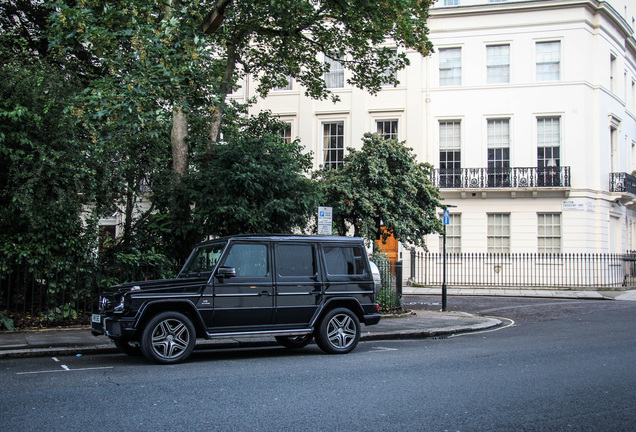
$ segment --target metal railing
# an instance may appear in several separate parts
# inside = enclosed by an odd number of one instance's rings
[[[0,260],[0,312],[10,316],[18,327],[41,326],[50,326],[62,324],[89,324],[90,314],[96,310],[98,299],[103,290],[119,283],[173,276],[177,274],[180,267],[167,263],[160,265],[156,263],[146,265],[85,261],[73,259],[50,261],[45,258],[4,261]]]
[[[446,265],[446,282],[448,286],[546,288],[564,289],[575,288],[603,288],[614,289],[636,285],[636,254],[586,254],[571,253],[549,254],[527,253],[496,254],[476,253],[462,253],[460,254],[447,254]],[[443,271],[443,253],[418,253],[411,251],[411,273],[410,282],[415,285],[430,286],[442,285]]]
[[[624,173],[610,173],[610,192],[626,192],[631,194],[636,195],[636,177],[629,174],[622,172]]]
[[[570,166],[565,166],[540,168],[533,167],[501,168],[472,168],[450,169],[438,169],[434,170],[432,182],[440,188],[478,189],[483,188],[525,188],[570,187]]]
[[[402,312],[403,265],[403,261],[393,261],[383,260],[376,263],[380,271],[382,285],[377,299],[381,312],[386,313]]]
[[[25,259],[18,261],[0,261],[0,318],[4,314],[13,321],[16,328],[37,327],[47,327],[72,324],[89,324],[91,314],[97,311],[98,300],[103,291],[119,283],[176,276],[182,265],[170,263],[156,263],[144,265],[93,261],[82,261],[75,259],[51,262],[44,259]],[[397,312],[402,310],[402,261],[390,262],[386,260],[378,263],[382,278],[382,286],[378,299],[382,312]]]

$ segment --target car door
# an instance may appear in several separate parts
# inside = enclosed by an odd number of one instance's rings
[[[305,325],[310,322],[318,306],[322,292],[322,285],[319,273],[317,254],[317,245],[310,243],[295,243],[281,242],[274,246],[276,290],[276,323],[280,325]]]
[[[218,332],[220,328],[240,328],[247,330],[254,326],[269,326],[273,324],[274,297],[271,249],[269,242],[238,242],[231,243],[225,256],[220,263],[220,268],[228,269],[233,268],[236,275],[222,277],[217,274],[214,278],[214,332]]]

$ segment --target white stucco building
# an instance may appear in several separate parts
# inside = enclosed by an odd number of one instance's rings
[[[452,208],[447,244],[449,252],[623,252],[636,248],[636,178],[629,175],[636,169],[636,41],[634,37],[636,3],[626,0],[544,0],[518,1],[440,0],[431,10],[429,26],[435,53],[425,59],[416,52],[407,52],[412,65],[399,73],[400,86],[385,88],[375,97],[346,84],[346,73],[334,72],[329,79],[342,102],[312,101],[294,81],[287,89],[276,90],[252,108],[253,112],[269,109],[290,124],[291,131],[315,156],[315,166],[340,163],[346,147],[359,147],[363,132],[380,131],[406,141],[420,159],[436,166],[436,181],[447,204],[456,205]],[[248,81],[233,97],[241,99],[252,96],[254,85]],[[429,236],[428,250],[438,251],[440,242],[437,236]]]

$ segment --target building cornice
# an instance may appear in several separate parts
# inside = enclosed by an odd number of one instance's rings
[[[606,1],[594,0],[528,0],[526,1],[519,1],[488,3],[462,6],[434,7],[429,10],[431,19],[442,18],[460,17],[467,15],[488,15],[503,14],[513,12],[539,11],[572,8],[579,8],[583,7],[588,9],[595,13],[600,13],[607,17],[630,43],[632,46],[636,45],[634,38],[634,31],[624,18]]]

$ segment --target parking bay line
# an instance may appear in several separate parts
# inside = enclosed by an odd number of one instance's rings
[[[40,374],[48,373],[65,372],[87,371],[94,370],[99,370],[112,369],[115,367],[97,367],[85,368],[71,369],[65,365],[61,365],[63,369],[47,370],[42,371],[20,372],[16,373],[17,375]]]

